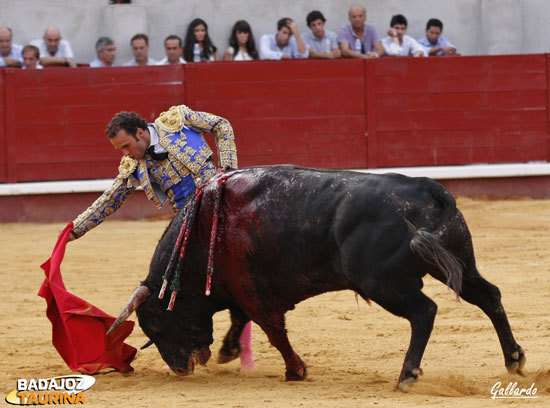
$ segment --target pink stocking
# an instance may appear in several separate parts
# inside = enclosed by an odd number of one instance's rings
[[[251,341],[251,320],[245,326],[240,336],[241,350],[240,358],[241,362],[241,372],[252,372],[257,370],[257,367],[254,361],[252,350]]]

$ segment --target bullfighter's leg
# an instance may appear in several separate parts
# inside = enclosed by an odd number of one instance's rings
[[[240,337],[241,351],[240,357],[241,363],[241,372],[245,372],[244,373],[257,371],[257,366],[254,360],[252,349],[251,341],[252,331],[252,323],[250,320],[245,326],[242,332]]]
[[[516,342],[513,335],[503,306],[501,302],[501,295],[499,289],[480,276],[476,269],[464,273],[461,296],[465,300],[479,307],[490,319],[497,333],[502,348],[507,369],[510,373],[523,375],[523,370],[526,360],[523,348]]]
[[[257,370],[253,357],[251,343],[251,323],[248,317],[241,310],[232,309],[230,312],[232,324],[224,339],[222,347],[219,352],[218,359],[218,363],[222,364],[231,361],[240,356],[242,372],[249,372]]]
[[[267,335],[270,342],[281,354],[285,362],[286,368],[285,376],[287,381],[299,381],[304,380],[307,375],[307,371],[305,363],[302,360],[295,352],[290,344],[285,327],[284,315],[282,314],[279,316],[275,316],[271,315],[271,322],[267,323],[267,322],[256,321]]]
[[[405,391],[405,387],[414,383],[422,372],[420,365],[426,346],[432,331],[437,309],[437,305],[429,298],[421,292],[422,284],[421,279],[415,279],[402,282],[401,286],[396,286],[394,281],[390,283],[382,282],[369,290],[368,297],[393,314],[406,318],[411,323],[411,338],[410,343],[401,372],[399,376],[398,387],[401,391]]]

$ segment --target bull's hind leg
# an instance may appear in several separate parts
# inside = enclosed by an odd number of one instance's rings
[[[274,316],[271,315],[271,322],[254,321],[259,324],[266,334],[270,342],[281,354],[285,362],[286,368],[285,376],[287,381],[299,381],[304,380],[307,374],[306,365],[295,352],[289,342],[285,325],[284,314]]]
[[[401,372],[399,376],[398,387],[401,391],[405,391],[405,387],[414,383],[422,372],[420,365],[426,346],[432,331],[438,305],[421,292],[422,282],[419,278],[398,282],[382,282],[376,287],[371,287],[368,294],[369,298],[390,312],[398,316],[406,318],[411,324],[411,338],[409,346]]]
[[[516,342],[512,333],[511,328],[501,301],[501,295],[499,289],[480,276],[476,269],[472,268],[470,273],[466,272],[463,279],[462,290],[460,296],[465,300],[479,307],[490,319],[496,331],[503,351],[506,367],[510,373],[522,375],[526,360],[523,348]]]

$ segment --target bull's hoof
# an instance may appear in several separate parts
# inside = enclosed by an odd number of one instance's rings
[[[520,345],[517,351],[511,354],[506,363],[506,368],[510,374],[518,374],[524,376],[525,374],[523,370],[526,360],[524,349]]]
[[[415,368],[410,372],[403,375],[398,384],[398,387],[399,391],[404,392],[408,392],[408,389],[417,381],[418,377],[418,376],[423,374],[423,372],[421,368]]]
[[[307,374],[307,370],[305,366],[301,366],[294,370],[287,370],[285,374],[286,381],[302,381],[306,378]]]
[[[234,347],[236,348],[221,348],[218,355],[218,361],[217,359],[218,364],[224,364],[234,360],[234,359],[238,358],[241,353],[241,352],[240,348]]]

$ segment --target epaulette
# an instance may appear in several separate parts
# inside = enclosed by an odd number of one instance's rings
[[[180,106],[172,106],[168,111],[162,112],[159,116],[155,121],[155,124],[161,129],[167,132],[175,132],[181,130],[183,123],[183,114],[181,110]]]
[[[118,177],[122,179],[127,179],[136,169],[138,165],[139,161],[133,159],[128,156],[123,156],[120,162],[119,168],[118,169],[119,173]]]

